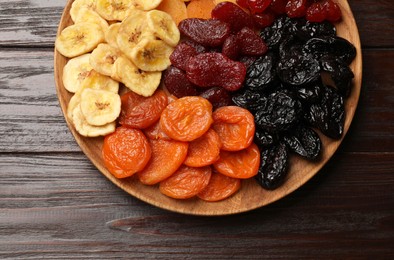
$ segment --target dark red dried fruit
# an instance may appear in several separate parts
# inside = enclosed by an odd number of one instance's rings
[[[194,41],[201,44],[205,46],[214,47],[222,45],[224,41],[230,34],[230,25],[227,23],[219,20],[213,19],[187,18],[189,19],[182,20],[179,25],[179,29],[182,34],[188,37]]]
[[[233,60],[237,60],[240,54],[240,46],[237,40],[238,39],[236,35],[230,35],[224,42],[222,48],[222,53],[229,58]]]
[[[195,86],[191,83],[189,81],[187,78],[185,73],[179,69],[173,66],[170,66],[165,72],[163,76],[164,80],[164,85],[170,93],[179,98],[183,97],[184,96],[194,96],[198,94],[198,93]]]
[[[247,67],[245,68],[248,68],[256,61],[257,57],[253,56],[243,56],[240,58],[239,59],[240,62],[245,63],[243,64]]]
[[[199,53],[204,53],[208,51],[210,49],[192,40],[189,39],[182,42],[190,46],[195,48],[195,50]]]
[[[212,18],[214,18],[230,24],[231,29],[233,32],[237,32],[242,29],[242,28],[247,27],[253,28],[254,26],[253,20],[251,16],[243,10],[237,5],[233,3],[229,2],[221,2],[213,9],[211,14]]]
[[[236,3],[241,7],[247,9],[249,9],[249,5],[248,2],[250,1],[246,0],[236,0]]]
[[[327,13],[325,9],[321,3],[312,3],[308,8],[306,14],[306,19],[311,22],[321,22],[325,20],[327,16]]]
[[[306,13],[307,7],[307,0],[289,0],[286,5],[286,12],[288,16],[288,17],[293,18],[300,17],[304,17]]]
[[[190,59],[187,67],[186,74],[189,81],[198,86],[203,87],[208,87],[219,86],[224,88],[229,91],[234,91],[240,89],[244,81],[246,74],[246,67],[243,63],[234,61],[230,59],[224,55],[220,53],[204,53],[196,56]]]
[[[337,22],[340,20],[341,20],[342,15],[341,11],[339,7],[336,3],[331,0],[326,0],[322,2],[323,6],[327,13],[327,17],[326,19],[331,22]]]
[[[240,46],[241,53],[245,55],[254,55],[259,56],[264,54],[267,52],[268,48],[267,46],[261,37],[254,32],[251,28],[245,27],[243,29],[238,32],[236,36],[237,38],[237,42]]]
[[[285,14],[286,12],[286,5],[288,1],[289,0],[272,0],[270,8],[272,11],[279,15]]]
[[[213,110],[215,110],[220,107],[225,106],[229,106],[233,105],[232,99],[231,98],[228,92],[224,89],[220,87],[215,87],[208,89],[199,95],[202,97],[208,100],[213,106]]]
[[[256,26],[261,29],[269,26],[273,23],[276,17],[275,13],[269,9],[262,13],[257,13],[252,16]]]
[[[174,66],[180,69],[185,70],[188,62],[191,57],[193,57],[198,54],[197,50],[193,47],[185,43],[181,43],[176,46],[174,50],[170,56],[170,60],[173,66]]]
[[[273,0],[248,0],[249,10],[250,8],[251,13],[255,14],[256,13],[261,13],[265,11],[270,5],[272,1]]]

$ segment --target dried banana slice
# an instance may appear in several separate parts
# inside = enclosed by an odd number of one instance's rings
[[[65,28],[56,39],[55,44],[56,49],[65,57],[72,58],[89,52],[93,50],[100,43],[104,41],[104,33],[101,28],[101,26],[95,23],[87,22],[82,22],[70,26]]]
[[[175,22],[170,15],[165,12],[157,10],[153,10],[148,12],[147,13],[147,20],[149,28],[153,31],[155,36],[159,38],[165,42],[169,45],[175,47],[178,43],[180,39],[180,32]]]
[[[73,93],[77,92],[81,87],[83,80],[88,76],[90,72],[93,68],[90,64],[90,54],[85,54],[80,56],[70,59],[65,66],[63,70],[63,74],[62,78],[64,87],[70,92]]]
[[[82,135],[82,136],[91,137],[104,136],[111,133],[115,131],[116,127],[116,125],[115,121],[109,123],[102,126],[95,126],[88,123],[81,110],[81,106],[76,106],[78,107],[75,107],[72,113],[72,118],[73,124],[78,133]]]
[[[173,48],[165,43],[164,41],[160,40],[142,39],[135,47],[131,52],[131,59],[134,64],[140,69],[146,71],[162,71],[168,68],[171,64],[169,57],[173,51]]]
[[[86,22],[90,22],[95,23],[100,25],[104,33],[106,33],[108,30],[109,26],[108,22],[104,19],[96,12],[86,7],[82,7],[78,13],[76,18],[74,22],[77,23]]]
[[[109,21],[115,20],[119,21],[123,21],[129,14],[131,9],[135,9],[135,4],[134,0],[97,0],[96,5],[96,11],[104,18]]]
[[[95,11],[96,7],[96,0],[75,0],[72,5],[70,11],[70,15],[73,22],[75,22],[79,12],[84,8],[87,8],[92,10]]]
[[[117,36],[119,32],[119,27],[120,29],[121,24],[122,23],[119,22],[111,24],[105,34],[105,41],[111,46],[119,49],[117,42]]]
[[[119,57],[123,55],[121,51],[116,48],[112,47],[108,44],[103,43],[98,45],[96,49],[93,50],[90,57],[90,63],[94,70],[102,74],[107,76],[111,76],[113,72],[114,63],[118,58]]]
[[[87,88],[99,90],[103,90],[108,91],[114,93],[118,93],[119,89],[119,82],[115,80],[114,80],[110,77],[97,72],[93,69],[90,73],[84,80],[81,84],[81,88],[80,91],[81,91]]]
[[[125,86],[134,92],[140,95],[147,97],[153,95],[153,94],[160,84],[161,77],[162,73],[160,72],[152,72],[142,71],[131,62],[131,61],[123,57],[121,57],[116,60],[115,65],[115,72],[113,76],[118,78]]]
[[[146,12],[139,10],[133,10],[129,16],[121,23],[117,37],[117,44],[122,52],[129,58],[131,58],[131,52],[140,41],[145,38],[153,39],[155,38],[152,31],[151,32],[147,24],[147,19]]]
[[[87,88],[82,91],[80,105],[82,114],[83,114],[88,124],[96,126],[102,126],[115,121],[118,117],[121,111],[121,100],[119,95],[109,91]]]
[[[136,8],[147,11],[150,10],[152,10],[159,6],[162,1],[163,0],[134,0],[135,4],[136,4]]]

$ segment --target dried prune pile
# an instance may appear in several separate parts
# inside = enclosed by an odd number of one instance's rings
[[[352,80],[354,76],[349,66],[356,55],[356,49],[350,42],[336,35],[335,26],[327,21],[320,23],[311,22],[303,18],[290,18],[282,15],[269,26],[261,30],[260,36],[267,43],[269,51],[264,55],[260,56],[248,67],[243,87],[235,93],[232,99],[235,104],[248,109],[254,113],[256,126],[255,142],[260,146],[262,163],[256,179],[265,189],[276,189],[285,179],[287,174],[290,154],[295,154],[309,160],[319,160],[322,144],[316,129],[326,136],[335,139],[341,139],[344,130],[345,110],[344,102],[351,92]]]

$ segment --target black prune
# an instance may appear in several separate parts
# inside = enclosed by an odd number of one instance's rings
[[[277,84],[278,84],[278,78],[276,74],[275,56],[271,51],[264,56],[262,56],[257,59],[248,67],[244,87],[251,90],[260,92],[264,91]]]
[[[294,53],[282,57],[277,66],[277,73],[281,81],[287,84],[295,86],[305,85],[314,82],[320,78],[320,69],[319,62],[311,55],[299,55],[299,53]]]
[[[304,115],[305,118],[308,123],[317,128],[325,135],[334,139],[338,139],[341,138],[344,128],[345,115],[344,102],[343,98],[334,87],[326,86],[322,93],[322,97],[320,102],[315,104],[311,105]]]
[[[290,150],[308,159],[313,160],[317,159],[320,154],[322,144],[320,139],[318,135],[314,130],[309,127],[304,126],[300,125],[297,127],[288,134],[284,135],[283,139],[286,144]]]
[[[348,65],[344,63],[339,61],[332,56],[323,56],[320,60],[322,70],[329,73],[339,92],[342,96],[347,97],[350,95],[352,83],[352,79],[355,77]]]
[[[267,104],[264,109],[257,111],[255,115],[255,120],[256,126],[263,130],[267,131],[271,133],[278,133],[286,130],[293,126],[296,122],[297,123],[300,117],[301,107],[301,103],[296,99],[287,91],[277,91],[269,95],[267,99]]]
[[[287,56],[298,55],[303,55],[303,42],[299,41],[298,38],[292,35],[290,35],[283,40],[279,46],[279,56],[282,58],[286,58]]]
[[[256,129],[254,141],[259,147],[267,147],[277,143],[279,138],[278,135],[267,132],[260,129]]]
[[[269,189],[274,189],[282,184],[286,176],[288,171],[289,158],[288,147],[283,143],[281,142],[267,149],[263,149],[261,153],[261,163],[256,179],[260,185],[264,188]]]
[[[267,44],[271,50],[276,49],[277,49],[284,38],[288,35],[289,31],[290,24],[290,20],[291,19],[286,16],[282,16],[277,19],[274,22],[271,26],[265,28],[260,32],[260,36]]]
[[[320,23],[307,21],[305,18],[300,18],[298,19],[291,19],[291,26],[290,30],[292,34],[305,41],[309,40],[311,38],[325,36],[335,36],[336,34],[336,30],[335,26],[331,23],[327,21],[322,22]]]
[[[232,97],[232,101],[238,106],[245,108],[253,112],[255,112],[259,110],[265,109],[267,103],[267,99],[265,96],[258,92],[254,92],[249,90],[245,90],[239,93],[238,93]]]
[[[322,88],[324,88],[325,87],[320,79],[317,82],[311,85],[300,87],[295,90],[295,93],[297,97],[302,103],[302,104],[309,105],[313,104],[319,101],[321,97]]]
[[[335,36],[336,37],[326,36],[321,37],[312,38],[305,43],[303,50],[305,53],[313,55],[316,59],[320,59],[322,57],[327,55],[332,56],[344,63],[349,64],[352,62],[356,55],[356,49],[350,42],[343,38]]]

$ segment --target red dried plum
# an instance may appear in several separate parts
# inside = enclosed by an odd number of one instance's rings
[[[179,29],[182,34],[188,37],[194,41],[203,45],[211,47],[221,46],[226,38],[230,35],[230,26],[228,23],[218,20],[212,19],[189,18],[182,20],[179,24]]]
[[[185,70],[188,62],[191,57],[193,57],[198,54],[198,53],[195,48],[185,43],[179,43],[175,48],[171,55],[170,56],[170,60],[173,66],[174,66],[180,69]]]
[[[220,107],[225,106],[229,106],[233,105],[233,103],[229,94],[226,90],[220,87],[215,87],[208,89],[200,94],[200,96],[208,100],[213,106],[213,110],[215,110]]]
[[[248,0],[248,5],[251,12],[252,13],[261,13],[265,11],[270,5],[272,1],[273,0]]]
[[[203,53],[208,52],[209,48],[206,47],[190,39],[189,39],[182,41],[182,42],[192,47],[194,47],[198,54],[199,53]]]
[[[272,0],[270,8],[272,11],[279,15],[285,14],[286,12],[286,5],[288,0]]]
[[[286,5],[286,12],[288,16],[288,17],[293,18],[300,17],[304,17],[306,13],[307,7],[307,0],[289,0]]]
[[[229,91],[234,91],[239,89],[242,85],[246,75],[246,68],[243,63],[234,61],[228,58],[220,53],[204,53],[196,56],[190,59],[186,70],[186,74],[189,81],[198,86],[203,87],[208,87],[219,86],[224,88]]]
[[[240,46],[238,42],[238,39],[236,35],[229,35],[231,36],[227,37],[223,44],[222,49],[222,53],[229,58],[233,60],[237,60],[240,55]]]
[[[170,66],[165,72],[163,76],[164,85],[170,93],[179,98],[183,97],[184,96],[194,96],[198,94],[198,93],[195,87],[187,78],[185,73],[179,69],[173,66]]]
[[[331,0],[326,0],[322,3],[325,10],[326,10],[327,16],[327,20],[331,22],[337,22],[341,20],[342,16],[342,14],[338,4],[337,4]]]
[[[214,18],[220,20],[229,24],[233,32],[237,32],[241,30],[242,28],[247,27],[253,28],[254,26],[253,20],[251,16],[243,10],[237,5],[233,3],[229,2],[221,2],[213,9],[211,14],[212,18]]]
[[[263,39],[258,36],[251,28],[245,27],[244,27],[236,34],[237,40],[238,45],[239,43],[241,53],[244,55],[252,55],[259,56],[264,54],[267,52],[268,48],[266,44]]]
[[[277,144],[262,150],[261,155],[261,164],[256,178],[258,182],[263,188],[268,189],[274,189],[282,184],[286,176],[288,171],[289,159],[289,154],[287,146],[281,142]]]
[[[323,3],[318,2],[317,3],[313,3],[308,7],[306,12],[306,16],[305,16],[308,21],[315,22],[320,22],[324,21],[327,17],[327,13],[325,9],[322,4]]]
[[[272,25],[276,17],[275,13],[274,12],[270,10],[266,10],[265,12],[261,13],[257,13],[252,15],[253,20],[256,26],[257,27],[261,29],[269,26]]]

